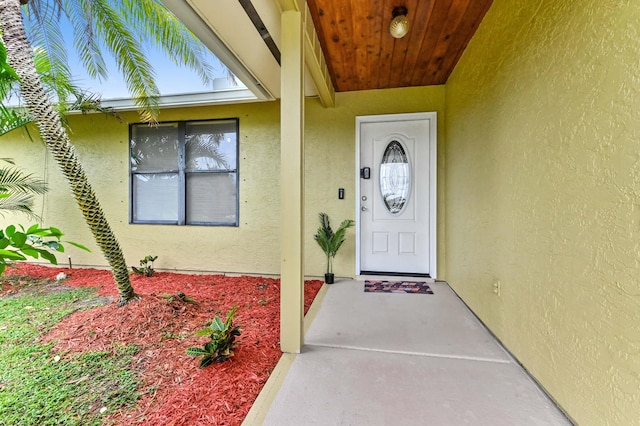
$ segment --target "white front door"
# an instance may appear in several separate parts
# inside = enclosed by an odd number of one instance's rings
[[[358,201],[359,217],[357,230],[359,237],[359,267],[357,273],[380,273],[435,276],[435,149],[436,145],[435,112],[411,114],[357,117],[357,130],[359,141],[359,188]]]

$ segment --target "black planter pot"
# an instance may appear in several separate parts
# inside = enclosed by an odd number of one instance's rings
[[[334,282],[334,274],[332,273],[326,273],[325,276],[325,283],[328,284],[333,284]]]

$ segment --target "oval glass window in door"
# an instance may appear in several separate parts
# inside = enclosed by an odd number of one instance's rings
[[[410,193],[411,178],[410,165],[406,152],[400,142],[394,140],[388,144],[383,154],[382,161],[380,167],[380,188],[384,204],[390,213],[395,214],[400,213],[406,204]]]

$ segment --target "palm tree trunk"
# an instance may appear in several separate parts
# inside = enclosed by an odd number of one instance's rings
[[[9,63],[20,78],[21,91],[29,109],[39,128],[41,136],[58,164],[63,174],[69,182],[72,192],[99,247],[111,267],[120,296],[119,303],[123,305],[136,298],[122,251],[108,223],[97,198],[90,185],[58,114],[53,108],[36,71],[32,55],[32,48],[26,37],[23,26],[20,5],[21,0],[0,0],[0,25]]]

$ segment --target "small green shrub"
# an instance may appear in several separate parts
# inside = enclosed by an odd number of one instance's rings
[[[161,297],[167,300],[168,303],[171,303],[175,301],[186,303],[192,303],[192,304],[196,303],[195,299],[192,298],[188,296],[184,293],[182,292],[178,292],[178,293],[174,295],[164,293],[160,295],[162,296]]]
[[[349,219],[343,221],[335,232],[331,228],[329,216],[322,211],[319,216],[320,225],[315,234],[314,238],[325,254],[327,258],[327,274],[333,273],[332,266],[332,262],[338,251],[345,240],[345,234],[347,229],[355,225],[354,221]]]
[[[196,357],[202,357],[200,364],[201,369],[213,363],[220,363],[225,361],[234,355],[233,349],[235,345],[235,338],[240,335],[240,325],[234,326],[233,321],[237,308],[235,305],[227,314],[225,323],[219,317],[215,317],[208,328],[195,332],[196,336],[209,336],[211,340],[205,344],[203,348],[197,347],[190,347],[185,351],[188,355]]]
[[[140,268],[132,267],[133,272],[139,274],[143,275],[147,277],[151,277],[154,273],[153,262],[159,257],[157,256],[148,255],[139,261]]]
[[[187,336],[183,333],[177,334],[170,332],[163,332],[161,336],[163,340],[164,339],[173,339],[182,340],[186,338]]]

